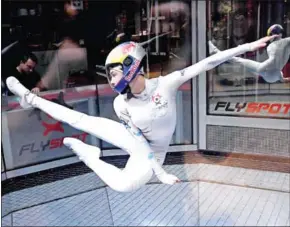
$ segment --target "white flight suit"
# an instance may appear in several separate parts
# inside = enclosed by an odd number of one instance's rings
[[[178,89],[182,84],[203,72],[212,69],[222,63],[236,56],[251,50],[250,44],[245,44],[238,47],[220,52],[182,70],[173,72],[168,75],[154,79],[146,80],[146,89],[140,94],[127,100],[120,95],[114,100],[114,106],[117,114],[125,125],[109,119],[87,115],[67,108],[37,96],[31,93],[13,77],[7,78],[7,86],[13,93],[21,97],[21,106],[31,106],[39,109],[53,117],[55,119],[68,124],[75,128],[91,134],[128,152],[130,156],[125,168],[122,170],[99,159],[100,149],[96,147],[86,144],[81,141],[74,138],[65,138],[63,143],[75,152],[83,162],[97,174],[108,186],[117,191],[125,192],[135,190],[146,184],[151,178],[154,171],[160,181],[164,183],[171,184],[175,183],[178,179],[174,175],[168,174],[163,170],[161,166],[163,162],[176,126],[176,94]],[[158,164],[154,156],[155,151],[158,157],[161,153],[161,159]]]
[[[263,62],[259,62],[248,59],[237,57],[235,57],[229,61],[231,62],[238,63],[242,65],[252,72],[256,75],[262,76],[265,81],[269,83],[274,83],[278,81],[284,82],[282,70],[284,66],[285,66],[289,59],[290,53],[290,37],[282,39],[278,39],[270,43],[267,48],[268,59]],[[214,46],[210,41],[209,43],[210,53],[216,53],[220,50]]]

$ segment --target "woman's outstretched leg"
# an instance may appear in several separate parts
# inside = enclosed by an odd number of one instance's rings
[[[21,98],[20,102],[22,106],[29,106],[38,108],[45,112],[57,120],[67,123],[73,127],[94,135],[129,152],[131,155],[124,170],[121,170],[99,159],[100,152],[99,148],[85,144],[78,140],[71,138],[67,138],[64,140],[64,144],[72,149],[86,165],[90,168],[108,185],[115,190],[124,192],[134,190],[147,183],[150,179],[153,172],[146,155],[151,150],[145,145],[137,142],[122,124],[116,122],[105,118],[94,117],[75,111],[37,96],[24,87],[15,77],[9,77],[7,80],[7,85],[10,90]]]
[[[53,117],[55,119],[61,121],[70,125],[75,128],[93,135],[101,139],[118,147],[131,154],[135,150],[138,148],[138,154],[142,154],[147,155],[147,152],[149,152],[148,147],[138,144],[134,138],[125,128],[122,124],[112,120],[104,118],[92,116],[79,112],[70,109],[63,106],[42,98],[32,93],[21,84],[17,79],[13,77],[9,77],[7,80],[7,85],[10,91],[21,98],[20,104],[23,106],[30,106],[39,109]]]
[[[153,171],[148,162],[146,164],[146,160],[138,158],[138,156],[132,156],[130,157],[124,170],[118,168],[99,159],[100,153],[100,148],[96,147],[86,144],[79,140],[74,138],[65,138],[63,142],[64,144],[77,154],[77,156],[105,182],[108,186],[114,190],[121,192],[127,192],[135,190],[146,184],[152,177]]]

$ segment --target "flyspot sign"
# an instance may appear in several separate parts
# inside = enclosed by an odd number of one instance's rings
[[[215,109],[211,110],[211,113],[219,114],[240,115],[264,116],[275,117],[290,118],[290,103],[282,102],[232,102],[220,101],[214,104],[214,108]]]

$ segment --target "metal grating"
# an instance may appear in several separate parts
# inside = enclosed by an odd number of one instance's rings
[[[184,182],[173,186],[161,184],[147,185],[139,190],[128,193],[119,193],[114,191],[109,188],[98,189],[93,191],[43,204],[37,206],[14,212],[13,217],[7,216],[6,220],[1,223],[7,226],[12,223],[12,226],[268,226],[285,226],[289,225],[289,204],[289,193],[244,187],[204,182]]]
[[[269,155],[279,156],[290,157],[290,146],[289,142],[290,138],[290,131],[285,130],[265,129],[257,128],[241,127],[225,126],[207,125],[207,149],[209,150],[229,152],[234,152],[247,153]]]

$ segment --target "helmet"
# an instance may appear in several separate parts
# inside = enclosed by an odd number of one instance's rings
[[[272,26],[268,28],[267,32],[267,36],[271,36],[276,34],[278,34],[276,35],[283,34],[284,30],[282,26],[278,24],[276,24],[272,25]]]
[[[145,49],[139,43],[131,42],[126,42],[119,45],[112,50],[107,57],[105,64],[106,75],[110,85],[114,91],[122,94],[126,93],[129,84],[138,74],[143,73],[142,68],[142,61],[146,53]],[[115,84],[111,84],[111,70],[115,68],[121,72],[122,72],[122,78]]]

